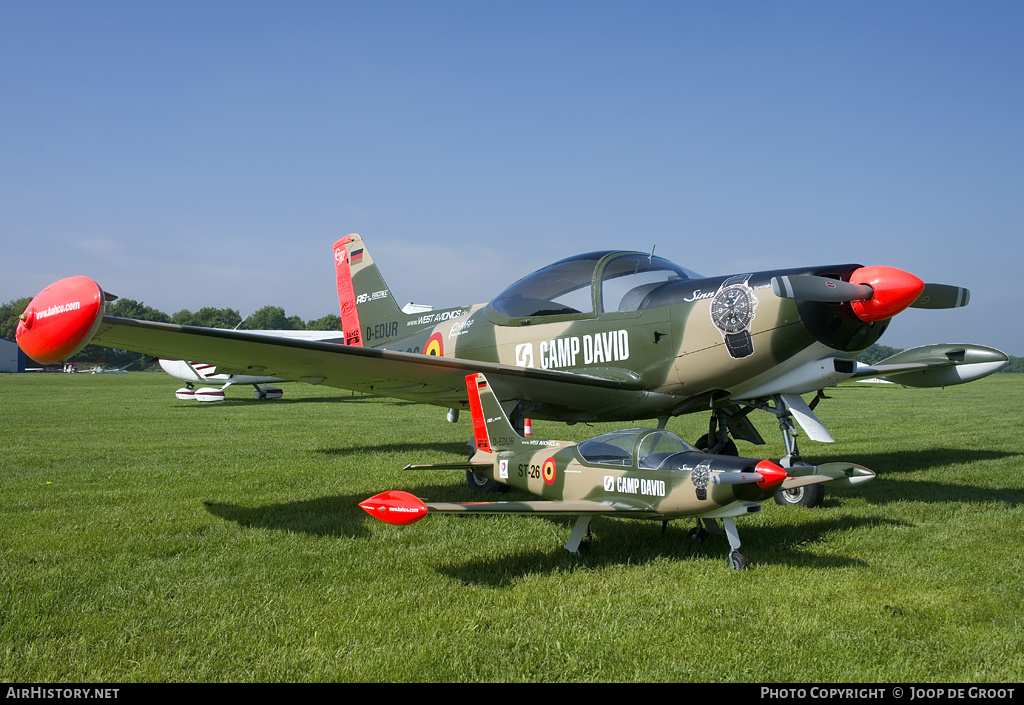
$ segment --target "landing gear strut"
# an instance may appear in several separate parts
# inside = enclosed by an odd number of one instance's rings
[[[747,566],[747,560],[738,550],[741,545],[734,519],[730,517],[722,518],[722,523],[729,543],[730,549],[727,559],[728,566],[735,570],[744,570]],[[697,526],[688,532],[689,537],[695,544],[702,544],[708,540],[709,530],[720,535],[722,530],[714,519],[697,519]]]
[[[797,432],[792,413],[780,396],[775,396],[774,401],[774,407],[769,408],[777,416],[784,441],[787,455],[780,460],[780,465],[785,468],[808,465],[800,455],[797,442]],[[774,501],[778,504],[784,506],[799,506],[807,508],[814,508],[820,505],[824,497],[824,488],[820,485],[810,485],[789,490],[781,490],[775,494]]]
[[[754,409],[764,410],[776,416],[784,440],[786,455],[778,462],[782,467],[787,468],[807,465],[800,455],[797,440],[798,433],[793,414],[783,395],[775,395],[769,400],[755,400],[747,403],[746,408],[740,410],[736,407],[725,407],[714,410],[709,425],[709,433],[697,441],[697,447],[710,453],[738,455],[734,441],[729,437],[729,425],[742,421],[748,423],[744,416]],[[776,503],[785,506],[800,506],[811,508],[819,506],[824,498],[824,488],[819,485],[810,485],[800,488],[779,491],[774,497]],[[791,397],[791,403],[802,404],[802,400]],[[811,402],[810,410],[814,407],[821,395]],[[744,439],[763,442],[759,437]],[[826,437],[828,433],[821,429]]]

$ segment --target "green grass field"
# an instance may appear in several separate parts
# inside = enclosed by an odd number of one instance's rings
[[[1022,414],[1024,375],[1004,375],[943,391],[856,384],[832,390],[817,410],[838,443],[801,442],[810,460],[849,459],[877,470],[880,478],[856,490],[829,492],[824,507],[807,511],[766,503],[762,512],[737,522],[749,568],[741,573],[727,568],[724,536],[697,547],[688,541],[686,522],[674,522],[663,536],[659,523],[595,518],[592,553],[580,560],[562,550],[571,521],[525,517],[432,517],[411,527],[387,526],[367,516],[356,503],[384,489],[406,489],[436,501],[474,500],[461,471],[402,471],[405,464],[462,460],[471,431],[467,413],[457,426],[444,422],[444,410],[302,385],[286,385],[285,399],[258,403],[244,387],[228,391],[229,402],[209,405],[175,400],[176,381],[160,373],[126,375],[0,374],[1,498],[0,680],[7,682],[476,681],[1016,682],[1024,678]],[[580,440],[612,427],[534,422],[536,436]],[[783,450],[773,417],[754,415],[768,446],[739,445],[741,453],[778,458]],[[677,418],[669,426],[691,441],[706,430],[705,416]]]

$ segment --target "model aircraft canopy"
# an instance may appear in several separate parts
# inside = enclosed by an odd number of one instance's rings
[[[595,312],[636,311],[655,305],[664,305],[663,297],[656,295],[674,283],[703,277],[663,258],[639,252],[599,251],[566,258],[530,274],[513,284],[491,301],[491,307],[500,314],[512,318],[540,316],[591,314]]]
[[[697,452],[696,448],[669,431],[647,428],[638,428],[608,432],[583,442],[576,447],[582,459],[592,463],[631,466],[648,469],[680,469],[672,463],[664,464],[667,459],[680,453],[688,453]]]

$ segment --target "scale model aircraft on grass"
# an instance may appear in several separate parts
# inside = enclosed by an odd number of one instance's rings
[[[587,553],[590,541],[589,523],[595,515],[667,521],[683,517],[697,518],[697,525],[688,535],[699,543],[707,539],[709,529],[720,533],[716,520],[722,519],[730,547],[727,563],[737,571],[746,567],[747,561],[741,553],[735,518],[759,511],[762,502],[782,491],[817,485],[851,487],[872,480],[876,474],[862,466],[840,462],[786,469],[768,460],[703,453],[667,430],[646,428],[612,431],[580,443],[525,438],[516,432],[483,374],[470,374],[466,378],[476,449],[468,462],[412,466],[405,469],[444,469],[464,467],[486,479],[541,496],[542,501],[518,501],[427,504],[406,491],[387,491],[359,503],[371,515],[390,524],[408,525],[432,513],[487,514],[535,513],[548,516],[569,515],[578,517],[564,548],[575,556]]]
[[[972,381],[1000,370],[1010,358],[994,348],[968,344],[938,344],[909,349],[869,367],[854,359],[883,335],[893,317],[907,308],[955,308],[968,304],[966,288],[925,282],[898,268],[844,264],[704,277],[660,257],[637,251],[598,251],[562,259],[513,283],[489,303],[410,313],[400,310],[360,236],[352,234],[334,243],[345,345],[104,316],[105,304],[111,297],[87,276],[70,277],[47,287],[26,307],[16,337],[27,356],[45,363],[63,360],[89,342],[166,357],[200,359],[229,374],[270,376],[332,386],[448,408],[450,421],[469,405],[465,375],[483,372],[515,429],[521,430],[525,418],[580,422],[658,420],[660,429],[675,415],[709,412],[709,430],[696,447],[717,454],[738,454],[734,440],[765,442],[747,416],[754,409],[776,415],[785,441],[784,468],[801,466],[796,424],[814,441],[834,440],[812,411],[824,389],[848,380],[877,378],[917,387],[941,387]],[[820,484],[779,492],[775,499],[812,506],[821,500]],[[466,478],[481,490],[501,490],[504,486],[470,469]],[[818,393],[809,405],[800,395]]]

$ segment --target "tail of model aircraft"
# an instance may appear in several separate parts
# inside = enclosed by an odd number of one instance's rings
[[[479,451],[494,453],[504,450],[514,449],[530,443],[515,430],[482,372],[466,376],[469,403],[472,416],[475,448]]]
[[[341,320],[346,344],[364,346],[361,314],[368,319],[382,320],[396,319],[400,311],[371,257],[357,234],[350,234],[333,244],[336,271],[336,278]],[[359,286],[356,290],[357,275]]]
[[[470,307],[458,307],[434,311],[432,307],[399,307],[359,234],[350,234],[334,243],[337,284],[342,323],[347,344],[372,347],[383,346],[414,334],[417,330],[469,313]],[[427,354],[441,354],[429,346],[418,351]]]

